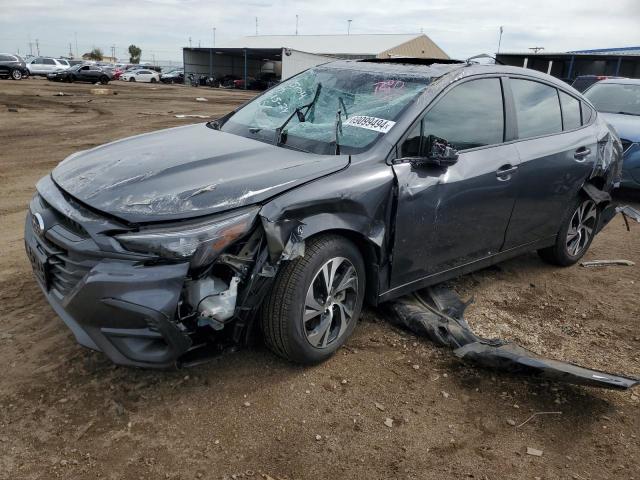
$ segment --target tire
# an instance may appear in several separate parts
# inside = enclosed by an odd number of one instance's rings
[[[595,235],[595,229],[598,224],[600,215],[599,209],[593,200],[581,196],[576,199],[563,220],[554,245],[550,247],[538,250],[538,253],[543,260],[554,265],[569,266],[578,262],[587,251]]]
[[[313,364],[321,362],[332,356],[345,342],[353,332],[362,307],[365,289],[365,268],[361,254],[353,243],[338,235],[329,234],[311,238],[306,244],[305,255],[285,264],[276,277],[272,290],[263,305],[261,313],[261,325],[266,345],[277,355],[296,363]],[[334,279],[329,282],[335,292],[327,298],[325,278]]]
[[[20,80],[24,77],[23,76],[22,72],[18,69],[13,69],[10,74],[12,79],[15,80]]]
[[[135,78],[131,77],[129,80],[129,82],[135,82],[136,81]]]
[[[67,81],[68,83],[72,83],[76,80],[74,75],[71,75],[67,77]]]
[[[150,83],[155,83],[158,81],[154,78],[151,78]]]
[[[107,85],[109,82],[109,78],[106,76],[101,76],[99,80],[100,84],[105,85]]]

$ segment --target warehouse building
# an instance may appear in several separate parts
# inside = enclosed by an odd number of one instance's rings
[[[246,79],[257,78],[266,74],[272,75],[279,79],[286,79],[306,69],[338,58],[345,59],[410,57],[449,59],[448,55],[425,34],[363,34],[361,35],[268,35],[244,37],[217,48],[183,48],[183,61],[186,77],[190,74],[215,76],[217,79],[234,77],[245,80],[244,85],[248,85]]]
[[[585,75],[619,76],[633,78],[640,78],[640,47],[631,47],[585,50],[556,53],[541,52],[501,53],[497,54],[497,60],[507,65],[518,66],[538,70],[552,75],[570,83],[578,76]]]

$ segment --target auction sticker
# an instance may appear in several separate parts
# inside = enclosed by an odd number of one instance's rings
[[[358,127],[375,131],[382,133],[386,133],[395,125],[394,121],[368,116],[352,116],[345,121],[342,125],[348,125]]]

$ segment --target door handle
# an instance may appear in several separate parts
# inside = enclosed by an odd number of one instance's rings
[[[589,148],[585,147],[581,147],[574,152],[574,159],[575,159],[580,162],[584,161],[587,156],[591,154],[591,150]]]
[[[511,178],[511,174],[515,172],[518,168],[518,166],[513,166],[509,164],[507,164],[499,168],[496,172],[496,177],[497,177],[499,181],[506,181],[510,179]]]

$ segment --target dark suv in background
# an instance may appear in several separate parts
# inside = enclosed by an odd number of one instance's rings
[[[347,340],[355,327],[364,301],[377,304],[530,251],[538,251],[544,260],[562,266],[573,265],[585,254],[596,234],[616,211],[608,192],[619,182],[622,153],[620,139],[583,96],[562,81],[534,70],[503,66],[454,63],[411,64],[409,59],[378,61],[338,61],[315,67],[287,80],[217,121],[148,133],[72,154],[38,183],[25,226],[26,249],[44,294],[81,344],[104,352],[117,364],[163,367],[189,357],[210,340],[243,343],[260,329],[269,348],[291,361],[311,363],[327,359]]]
[[[29,71],[24,60],[18,55],[0,53],[0,77],[5,77],[17,80],[28,77]]]

